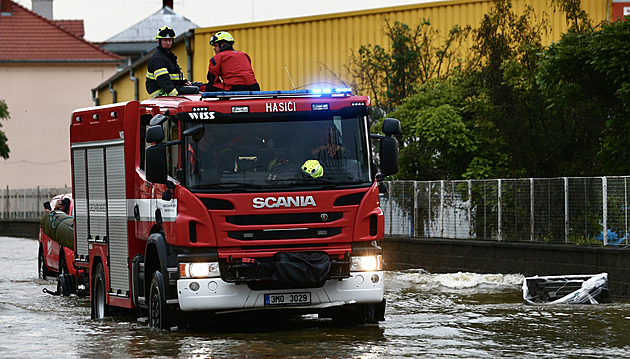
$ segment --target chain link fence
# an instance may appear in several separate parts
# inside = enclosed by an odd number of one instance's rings
[[[630,177],[606,177],[574,178],[542,178],[453,181],[386,181],[388,192],[381,195],[381,206],[385,214],[385,235],[390,236],[404,236],[422,238],[470,239],[519,242],[564,243],[594,245],[628,245],[628,182]]]
[[[585,244],[590,245],[627,245],[629,232],[628,221],[628,184],[630,177],[601,177],[579,178],[544,178],[453,181],[386,181],[387,193],[381,194],[381,206],[385,214],[385,235],[390,236],[404,236],[420,238],[472,239],[500,241]],[[13,189],[7,188],[0,191],[0,219],[39,219],[43,212],[43,202],[48,201],[56,195],[71,192],[70,187],[52,188]]]
[[[31,219],[40,219],[44,212],[43,203],[51,200],[54,196],[71,192],[71,187],[49,188],[11,189],[7,187],[4,189],[0,189],[0,219],[18,219],[22,220]]]

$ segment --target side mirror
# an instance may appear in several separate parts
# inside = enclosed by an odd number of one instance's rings
[[[381,162],[380,164],[381,170],[381,174],[384,176],[392,175],[397,173],[399,169],[398,158],[398,141],[394,138],[390,136],[386,136],[380,140],[380,147],[379,154]]]
[[[169,113],[168,110],[164,113],[166,114],[158,114],[151,118],[151,119],[149,123],[152,126],[158,125],[162,125],[168,118]]]
[[[156,126],[151,126],[147,128],[145,137],[145,141],[148,143],[161,143],[164,139],[164,131],[162,127],[158,125],[154,125]]]
[[[202,124],[197,124],[183,131],[183,135],[186,136],[195,135],[201,133],[204,129],[204,125]]]
[[[399,169],[398,158],[398,141],[391,135],[397,135],[401,133],[401,126],[399,120],[392,118],[385,118],[382,127],[382,131],[386,135],[380,137],[380,143],[379,154],[381,161],[381,175],[384,176],[392,175],[397,173]]]
[[[167,183],[167,170],[166,151],[166,147],[163,143],[158,143],[158,144],[150,146],[146,149],[146,177],[147,181],[154,183],[160,183],[164,184]]]
[[[386,118],[383,123],[382,126],[382,132],[386,134],[387,136],[398,135],[401,133],[401,126],[399,120],[392,118]]]

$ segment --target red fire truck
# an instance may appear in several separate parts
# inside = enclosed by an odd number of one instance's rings
[[[75,265],[89,273],[93,319],[107,316],[114,307],[137,308],[148,314],[150,327],[169,328],[187,312],[200,311],[215,313],[280,310],[286,313],[308,313],[361,323],[383,321],[385,306],[382,250],[377,243],[383,236],[383,213],[379,206],[379,180],[398,171],[398,144],[393,135],[400,133],[399,121],[385,118],[382,135],[369,135],[369,99],[340,89],[327,91],[304,90],[208,93],[128,102],[75,110],[70,129],[74,209]],[[370,138],[379,142],[380,172],[374,164]]]

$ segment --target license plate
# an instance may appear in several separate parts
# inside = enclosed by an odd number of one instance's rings
[[[311,292],[304,292],[302,293],[290,293],[268,294],[264,295],[265,302],[265,306],[294,306],[311,305]]]

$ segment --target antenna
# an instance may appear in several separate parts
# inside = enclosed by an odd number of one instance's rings
[[[290,81],[294,91],[295,89],[296,91],[296,87],[295,87],[289,72],[287,67],[285,64],[284,66]]]

